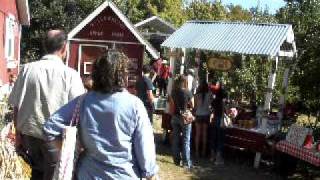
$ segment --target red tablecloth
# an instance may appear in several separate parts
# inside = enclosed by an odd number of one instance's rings
[[[299,159],[303,160],[312,164],[318,167],[320,166],[320,152],[316,152],[315,150],[310,150],[303,147],[300,147],[287,141],[284,140],[277,143],[276,148],[277,150],[295,157]]]

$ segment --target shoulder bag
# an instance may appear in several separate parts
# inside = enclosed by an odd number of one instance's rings
[[[72,180],[74,168],[77,156],[75,153],[78,152],[77,149],[78,145],[77,141],[77,130],[80,117],[80,107],[83,101],[85,95],[81,95],[78,100],[75,108],[73,112],[72,118],[69,126],[66,126],[63,132],[62,141],[62,146],[60,154],[60,158],[55,168],[54,174],[53,176],[53,180]]]

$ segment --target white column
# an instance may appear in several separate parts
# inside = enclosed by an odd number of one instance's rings
[[[167,95],[170,96],[172,92],[173,80],[175,76],[175,60],[176,56],[173,54],[176,54],[176,49],[174,48],[170,48],[169,53],[170,55],[169,60],[169,64],[170,72],[172,75],[173,76],[169,77],[167,88]],[[166,113],[169,113],[169,104],[167,100],[166,107]]]
[[[288,89],[289,77],[290,70],[290,66],[287,66],[285,69],[283,79],[281,91],[281,94],[279,102],[280,108],[279,114],[279,118],[280,122],[282,120],[284,111],[286,98]]]
[[[275,85],[276,79],[276,73],[278,66],[277,68],[278,64],[278,56],[276,56],[272,65],[272,66],[269,76],[267,91],[265,95],[265,99],[264,108],[265,111],[269,111],[270,110],[270,106],[272,99],[272,93]]]
[[[199,75],[200,61],[200,52],[197,48],[195,51],[195,61],[196,65],[195,72],[195,78],[198,83],[199,81]]]
[[[261,158],[261,154],[262,156],[261,152],[256,152],[254,162],[254,168],[258,169],[260,164]]]
[[[173,54],[177,54],[177,50],[174,48],[170,48],[169,53],[170,53],[169,62],[170,73],[172,74],[172,78],[171,76],[168,81],[167,92],[168,95],[171,95],[172,87],[173,83],[173,79],[175,75],[175,63],[176,55]]]
[[[181,75],[184,74],[185,65],[186,53],[186,49],[184,48],[182,48],[182,53],[183,57],[182,55],[181,60],[180,73]]]

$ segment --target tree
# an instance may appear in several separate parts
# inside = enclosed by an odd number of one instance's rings
[[[298,91],[297,93],[300,98],[300,102],[305,109],[303,110],[308,114],[317,116],[317,122],[320,122],[320,60],[320,1],[308,0],[300,1],[302,0],[286,0],[286,6],[277,13],[277,17],[281,23],[292,23],[296,36],[298,55],[296,62],[296,66],[291,83],[291,85],[297,87]],[[319,128],[316,129],[319,131]]]
[[[44,49],[42,47],[42,41],[43,35],[47,30],[57,28],[62,29],[68,32],[84,19],[90,13],[104,1],[102,0],[76,0],[78,1],[70,0],[51,1],[49,0],[29,0],[30,9],[31,17],[31,26],[28,28],[23,30],[22,41],[22,63],[25,63],[39,59],[42,54],[44,53]]]
[[[62,29],[68,32],[71,30],[100,5],[105,0],[61,0],[57,1],[43,0],[29,0],[31,16],[31,26],[28,28],[23,30],[22,41],[22,63],[33,61],[39,59],[44,52],[41,45],[42,35],[49,29],[57,28]],[[178,26],[184,23],[186,19],[183,10],[183,4],[182,0],[112,0],[126,16],[134,23],[136,23],[153,15],[158,15]]]
[[[165,20],[166,20],[172,23],[177,27],[181,26],[187,19],[184,12],[183,1],[184,0],[154,0],[155,4],[157,8],[157,15],[158,15]]]
[[[233,21],[243,21],[247,22],[251,20],[252,18],[252,16],[250,12],[244,9],[239,5],[235,5],[231,4],[229,5],[227,5],[228,12],[227,17],[228,20]]]
[[[189,20],[226,20],[226,13],[227,13],[225,8],[220,1],[210,2],[212,1],[204,0],[200,0],[198,1],[193,1],[186,9],[186,14]]]
[[[254,7],[250,8],[250,12],[252,15],[252,22],[255,23],[277,23],[278,21],[275,17],[275,16],[269,13],[269,10],[267,5],[264,10],[262,9],[258,6],[256,7]]]

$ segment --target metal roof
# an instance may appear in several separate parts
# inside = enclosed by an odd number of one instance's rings
[[[136,28],[142,29],[148,27],[152,27],[157,31],[161,32],[162,33],[168,34],[172,34],[176,29],[173,25],[168,22],[157,16],[153,16],[140,22],[136,24],[135,25]]]
[[[253,55],[280,56],[289,56],[284,53],[279,53],[282,51],[281,46],[284,43],[290,44],[292,48],[289,48],[293,55],[296,51],[295,47],[294,36],[292,26],[287,24],[259,24],[247,23],[223,22],[201,21],[191,21],[186,23],[179,29],[172,34],[166,41],[162,43],[162,46],[172,48],[191,48],[207,50],[218,52],[235,53]]]

